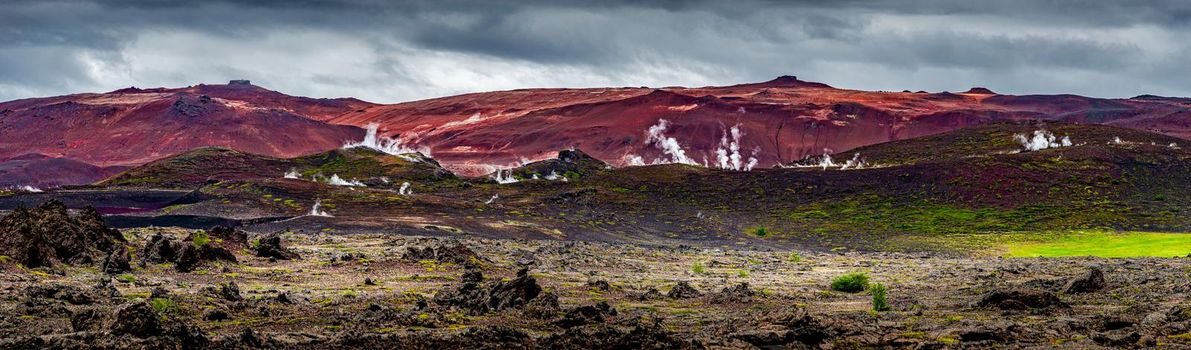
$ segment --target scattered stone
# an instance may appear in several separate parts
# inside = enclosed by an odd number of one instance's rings
[[[660,300],[666,297],[656,289],[651,287],[645,292],[637,296],[637,300],[643,301]]]
[[[697,298],[703,294],[691,286],[688,282],[684,281],[680,281],[667,293],[667,297],[673,299],[684,299]]]
[[[552,292],[544,292],[525,305],[524,314],[530,317],[540,319],[547,319],[555,317],[560,310],[560,304],[557,296]]]
[[[594,305],[582,306],[571,309],[559,320],[554,324],[564,328],[569,328],[591,324],[604,323],[606,316],[616,316],[618,312],[606,302],[602,301]]]
[[[471,249],[459,242],[454,242],[435,246],[421,248],[415,247],[409,247],[402,257],[403,260],[410,261],[434,260],[443,263],[451,263],[463,265],[474,265],[483,261],[478,254]]]
[[[149,305],[143,302],[138,302],[124,306],[118,310],[109,328],[112,333],[116,335],[130,335],[143,338],[158,335],[162,333],[161,322],[157,315]]]
[[[94,308],[85,308],[74,312],[71,316],[71,327],[75,332],[94,331],[100,330],[103,326],[105,317],[100,311]]]
[[[601,291],[605,292],[609,291],[613,288],[607,281],[603,280],[590,280],[586,283],[586,287],[589,289]]]
[[[117,247],[112,250],[107,257],[104,258],[100,265],[101,270],[106,274],[113,275],[124,273],[131,271],[130,259],[128,251],[125,247]]]
[[[204,314],[203,319],[209,321],[222,321],[230,319],[230,317],[226,311],[217,309],[208,311]]]
[[[1072,294],[1079,293],[1085,293],[1103,290],[1107,285],[1103,272],[1098,268],[1094,267],[1068,282],[1063,289],[1064,293]]]
[[[987,293],[976,304],[976,306],[994,308],[1004,310],[1018,310],[1056,308],[1067,308],[1068,306],[1063,302],[1052,292],[1034,289],[1021,288],[1013,289],[998,290]]]
[[[363,283],[368,286],[373,286],[377,284],[370,278],[370,277],[366,277]]]
[[[726,287],[718,293],[711,295],[710,302],[718,304],[725,303],[747,303],[751,302],[753,297],[758,294],[749,287],[748,283],[743,282],[730,287]]]
[[[494,281],[482,285],[483,278],[482,273],[476,269],[471,269],[463,274],[461,279],[462,283],[454,287],[436,293],[433,300],[438,305],[458,307],[467,310],[473,314],[483,314],[489,312],[522,307],[539,295],[542,291],[535,278],[528,275],[528,269],[519,270],[517,277],[506,282]]]
[[[148,263],[156,264],[174,262],[177,256],[177,244],[163,234],[159,232],[151,237],[147,242],[141,253],[141,262],[142,266]]]
[[[254,249],[256,256],[280,260],[300,259],[300,256],[295,252],[283,246],[281,236],[277,233],[272,233],[260,238]]]
[[[25,293],[27,298],[35,298],[59,300],[75,305],[86,305],[94,303],[98,297],[87,290],[70,285],[60,284],[47,284],[43,285],[36,285],[28,288]]]

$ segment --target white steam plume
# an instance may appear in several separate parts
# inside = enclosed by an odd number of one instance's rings
[[[408,182],[403,182],[398,191],[399,195],[408,195],[412,194],[411,190],[410,189],[410,183]]]
[[[333,174],[331,178],[326,182],[329,184],[339,186],[355,186],[353,187],[366,186],[363,183],[355,180],[345,180],[341,178],[336,174]]]
[[[379,124],[371,123],[366,126],[366,134],[364,139],[359,142],[346,142],[343,146],[344,149],[359,147],[363,147],[379,151],[388,154],[401,157],[410,161],[421,161],[416,157],[409,157],[408,154],[417,153],[421,153],[427,157],[431,156],[430,149],[424,146],[418,147],[414,145],[406,145],[407,140],[400,138],[391,138],[378,135]]]
[[[41,189],[30,185],[23,185],[18,187],[19,190],[30,193],[38,193],[45,192]]]
[[[1112,142],[1114,144],[1123,144],[1124,142],[1123,140],[1116,136],[1114,136],[1114,138]]]
[[[868,165],[865,160],[860,158],[860,152],[856,152],[852,158],[844,163],[840,168],[840,170],[855,169],[860,169]]]
[[[509,184],[519,182],[519,180],[514,177],[512,169],[499,169],[490,177],[495,181],[500,184]]]
[[[300,179],[300,176],[296,169],[291,168],[288,172],[285,173],[283,177],[287,179]]]
[[[333,216],[325,211],[321,210],[321,200],[316,200],[311,210],[308,214],[310,216],[329,217]]]
[[[830,167],[835,167],[836,165],[833,161],[829,154],[825,151],[823,155],[820,159],[818,166],[820,166],[825,170]]]
[[[1015,134],[1014,139],[1018,141],[1026,151],[1037,151],[1050,148],[1069,147],[1073,144],[1068,136],[1064,136],[1061,140],[1057,140],[1055,136],[1050,132],[1046,130],[1035,130],[1032,137],[1022,134]]]
[[[485,204],[492,204],[495,200],[499,198],[498,194],[494,194],[491,198],[486,201],[485,200]]]
[[[646,132],[646,143],[652,145],[662,151],[663,157],[655,159],[651,164],[670,164],[675,163],[693,165],[699,165],[692,159],[686,156],[686,152],[675,138],[666,136],[665,132],[669,125],[669,121],[665,119],[659,119],[657,124],[648,128]],[[634,155],[629,155],[631,165],[635,159],[641,157]],[[643,159],[639,163],[644,164]]]
[[[757,161],[755,156],[759,150],[754,148],[753,153],[745,164],[740,153],[740,146],[743,133],[740,128],[739,123],[723,133],[720,144],[716,151],[717,159],[717,164],[720,169],[733,170],[739,171],[742,170],[749,171],[756,165]]]

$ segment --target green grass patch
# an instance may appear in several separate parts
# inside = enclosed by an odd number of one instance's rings
[[[1042,241],[1011,243],[1007,246],[1006,257],[1053,257],[1092,256],[1110,258],[1141,257],[1181,257],[1191,253],[1191,234],[1179,233],[1129,232],[1118,233],[1103,231],[1081,231]]]

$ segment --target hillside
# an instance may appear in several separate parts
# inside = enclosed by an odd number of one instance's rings
[[[175,89],[125,89],[99,94],[83,94],[12,101],[0,104],[0,160],[31,153],[37,153],[103,168],[115,166],[134,166],[200,147],[219,146],[252,153],[281,157],[291,157],[334,149],[347,141],[361,138],[365,131],[355,127],[329,125],[314,119],[362,108],[372,104],[350,99],[327,100],[293,97],[250,85],[200,85],[192,87]],[[43,183],[48,186],[88,183],[102,178],[104,174],[47,164],[6,180],[13,183]],[[61,181],[38,181],[52,174]]]

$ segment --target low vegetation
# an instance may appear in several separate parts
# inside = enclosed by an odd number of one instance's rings
[[[866,273],[862,272],[853,272],[835,278],[831,284],[831,289],[837,291],[851,293],[856,293],[864,291],[867,287],[869,283],[869,279]]]

